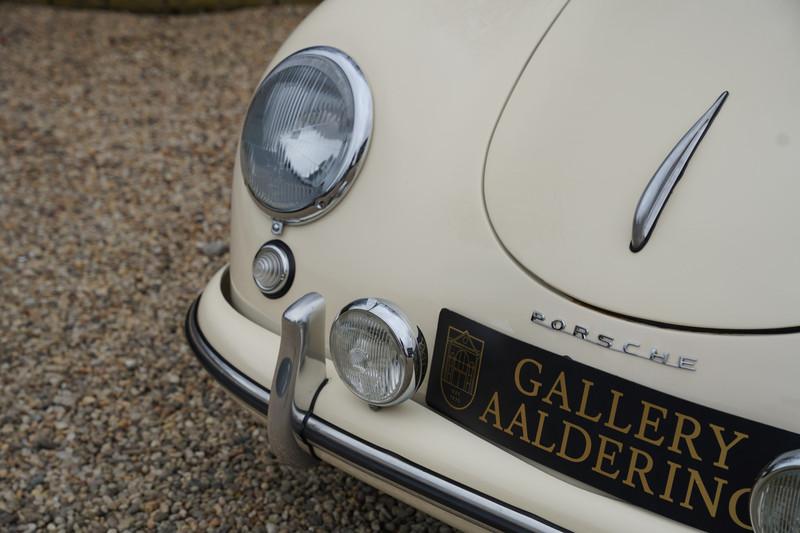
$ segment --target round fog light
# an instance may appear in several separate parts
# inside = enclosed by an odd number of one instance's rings
[[[780,533],[794,531],[800,531],[800,450],[796,450],[781,455],[771,462],[761,473],[753,489],[750,501],[750,511],[753,528],[756,533]]]
[[[286,244],[278,240],[274,240],[265,244],[259,249],[254,258],[252,268],[253,278],[260,291],[268,298],[277,298],[283,296],[289,289],[294,277],[294,259],[291,251]]]
[[[354,394],[371,405],[379,407],[394,405],[410,398],[422,382],[427,366],[427,347],[420,329],[411,325],[407,317],[393,304],[384,300],[371,298],[357,300],[346,306],[333,323],[330,338],[330,346],[335,367],[339,376]]]

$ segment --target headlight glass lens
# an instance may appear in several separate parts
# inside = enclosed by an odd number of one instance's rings
[[[401,347],[387,324],[371,313],[359,310],[351,310],[342,314],[335,322],[331,332],[331,350],[335,366],[340,376],[357,396],[374,405],[381,405],[390,401],[397,395],[405,380],[406,362]]]
[[[242,174],[252,194],[269,212],[289,214],[308,209],[323,210],[326,206],[326,196],[334,190],[350,169],[365,145],[371,125],[371,98],[360,93],[368,90],[358,68],[349,57],[334,49],[319,47],[301,51],[285,59],[261,82],[253,98],[244,123],[240,148]],[[353,86],[354,76],[359,83]]]
[[[751,507],[751,517],[755,531],[759,533],[786,533],[800,531],[800,465],[795,457],[795,465],[772,473],[757,484],[752,494]]]

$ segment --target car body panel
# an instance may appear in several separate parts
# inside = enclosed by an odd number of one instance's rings
[[[403,98],[414,86],[395,87],[401,57],[370,60],[370,45],[344,31],[352,21],[339,19],[339,10],[350,18],[360,12],[361,2],[343,1],[322,4],[286,43],[282,55],[315,42],[331,43],[348,50],[362,65],[376,98],[375,135],[359,180],[338,207],[313,224],[286,228],[281,238],[293,249],[298,268],[291,291],[278,301],[264,298],[252,281],[251,260],[260,246],[275,237],[270,233],[270,219],[256,204],[245,187],[237,159],[232,190],[231,297],[237,308],[250,319],[276,333],[284,306],[310,291],[320,291],[328,302],[328,327],[341,307],[360,297],[377,296],[396,302],[421,328],[429,343],[434,339],[439,311],[446,307],[514,337],[644,385],[701,404],[792,431],[800,431],[800,422],[784,406],[800,404],[800,390],[793,385],[800,335],[721,335],[661,328],[609,315],[579,304],[536,281],[507,254],[493,232],[483,206],[482,175],[486,146],[505,97],[503,91],[471,87],[484,79],[478,74],[463,83],[462,93],[474,88],[468,101],[432,89],[444,84],[444,70],[428,66],[425,91]],[[565,321],[570,332],[575,325],[641,346],[646,355],[652,347],[671,354],[692,356],[698,360],[696,371],[679,370],[610,350],[531,324],[532,311]],[[482,59],[473,55],[469,70],[486,74],[495,54],[487,54]],[[495,110],[464,113],[490,95],[494,93]],[[433,118],[434,109],[465,121],[457,126]],[[557,5],[545,13],[531,10],[527,16],[555,17]],[[424,403],[427,377],[415,399]],[[526,59],[520,55],[514,65],[521,69]],[[430,94],[434,102],[424,106],[424,94]],[[508,78],[514,78],[512,66],[507,64]],[[318,13],[326,6],[337,13]],[[419,44],[420,50],[435,43]],[[440,27],[431,23],[432,34]],[[767,389],[780,394],[762,394]]]
[[[296,51],[314,45],[334,46],[350,54],[362,68],[375,100],[374,135],[359,178],[343,200],[322,218],[303,226],[285,226],[279,238],[292,249],[296,263],[294,282],[285,297],[265,299],[252,280],[252,260],[259,247],[273,238],[271,218],[259,207],[245,186],[237,156],[233,175],[230,286],[222,296],[205,294],[218,291],[213,280],[199,302],[199,323],[204,332],[234,366],[263,387],[271,387],[280,339],[281,316],[288,305],[309,292],[320,292],[327,302],[326,332],[342,307],[361,297],[379,297],[395,302],[421,329],[433,352],[440,309],[446,308],[517,339],[634,382],[708,407],[800,433],[795,406],[800,405],[800,392],[795,383],[800,334],[725,334],[658,326],[586,305],[535,277],[508,253],[488,218],[484,195],[484,165],[491,174],[519,164],[520,152],[511,150],[503,162],[495,144],[509,135],[504,124],[527,73],[528,62],[548,40],[572,5],[561,1],[510,0],[499,3],[486,0],[453,1],[374,2],[370,0],[329,0],[316,9],[281,48],[272,65]],[[425,398],[430,372],[412,401],[376,412],[351,395],[328,362],[329,382],[320,392],[313,412],[355,436],[468,486],[570,529],[676,531],[686,526],[633,506],[499,448],[428,408]],[[668,150],[715,97],[715,93],[696,110],[684,95],[678,115],[669,128],[653,120],[646,132],[669,146],[650,149],[654,172],[662,149]],[[652,350],[674,362],[680,355],[696,362],[688,368],[669,366],[650,356]],[[630,197],[629,220],[649,173]],[[663,232],[666,217],[657,230],[660,247],[674,242]],[[720,121],[699,150],[714,153],[713,137]],[[601,335],[614,338],[614,351],[595,342]],[[581,258],[582,271],[592,273],[594,258]],[[385,483],[349,464],[350,469],[378,484]],[[619,233],[624,247],[631,233],[629,227]],[[559,203],[543,207],[559,217]],[[696,171],[705,159],[699,154],[691,164]],[[636,346],[637,355],[624,354],[624,346]],[[521,193],[513,200],[524,205],[528,198]],[[656,114],[672,119],[669,111]]]
[[[579,531],[591,530],[613,532],[631,531],[674,532],[692,529],[598,492],[571,480],[562,478],[498,447],[452,422],[416,401],[375,412],[354,396],[337,376],[332,363],[327,361],[328,384],[319,393],[314,414],[379,447],[499,500],[532,512],[568,530]],[[211,346],[220,347],[220,354],[231,364],[245,368],[257,365],[261,370],[252,374],[263,387],[270,387],[277,359],[280,337],[249,320],[234,307],[224,293],[227,267],[223,267],[208,283],[199,301],[198,322]],[[454,526],[466,530],[477,530],[479,526],[402,490],[397,486],[365,471],[332,454],[323,452],[318,455],[324,460],[389,493],[428,512]],[[465,462],[464,457],[477,458]]]
[[[796,105],[800,87],[800,5],[796,2],[759,2],[720,0],[698,3],[687,0],[669,2],[613,0],[609,2],[571,2],[534,55],[510,99],[495,133],[487,161],[485,192],[490,220],[508,252],[538,279],[566,295],[599,308],[635,318],[678,326],[749,330],[800,326],[800,283],[795,282],[800,263],[800,226],[795,219],[800,195],[800,105]],[[629,250],[634,209],[648,181],[676,143],[724,90],[730,93],[672,192],[647,245],[637,254]]]
[[[293,51],[318,44],[335,46],[351,54],[363,70],[373,93],[375,110],[374,135],[360,176],[341,204],[315,223],[286,228],[281,238],[296,252],[297,271],[292,289],[280,300],[266,300],[252,283],[251,265],[256,249],[271,238],[270,218],[256,205],[243,182],[238,156],[234,170],[231,231],[231,273],[233,302],[251,319],[275,332],[286,304],[310,291],[324,289],[326,300],[337,310],[356,298],[373,295],[402,302],[410,287],[427,279],[450,278],[452,292],[473,282],[441,270],[452,266],[430,260],[431,246],[438,251],[458,243],[440,239],[454,230],[463,242],[475,241],[489,255],[497,255],[498,249],[484,212],[481,185],[484,159],[496,120],[529,56],[565,2],[519,0],[509,1],[499,11],[493,2],[483,0],[458,3],[461,8],[454,13],[451,2],[422,0],[412,3],[385,3],[347,0],[324,3],[305,20],[279,51],[272,65]],[[428,310],[426,336],[432,339],[441,298],[418,291]],[[328,325],[336,313],[328,312]],[[456,220],[452,208],[460,209]]]

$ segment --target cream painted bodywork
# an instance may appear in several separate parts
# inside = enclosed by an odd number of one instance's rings
[[[535,54],[519,82],[500,121],[486,162],[485,191],[490,221],[510,253],[539,279],[576,299],[620,314],[671,324],[724,329],[786,328],[800,326],[800,284],[796,281],[800,266],[800,225],[797,220],[800,179],[800,2],[732,0],[711,1],[572,1]],[[636,255],[628,250],[634,207],[653,173],[679,139],[725,89],[730,93],[669,200],[646,247]]]
[[[390,451],[449,478],[542,517],[564,528],[575,531],[638,532],[662,532],[691,531],[688,527],[556,477],[539,468],[508,453],[446,419],[418,402],[410,402],[376,412],[355,397],[339,379],[330,360],[326,368],[330,382],[321,390],[314,413],[323,419],[373,444]],[[260,370],[249,375],[268,388],[272,382],[272,372],[276,363],[280,336],[246,319],[225,298],[221,289],[223,268],[211,280],[203,292],[198,311],[199,325],[209,343],[220,351],[228,362],[240,370],[257,366]],[[365,481],[461,529],[474,530],[476,526],[343,461],[323,452],[321,458]],[[477,462],[485,466],[476,469]]]
[[[564,7],[565,1],[503,0],[434,0],[375,2],[371,0],[329,0],[316,9],[282,47],[272,64],[295,51],[315,44],[342,48],[359,63],[372,89],[375,102],[374,135],[361,175],[343,201],[328,214],[311,224],[286,228],[281,237],[294,251],[298,269],[290,292],[279,300],[264,299],[251,279],[251,260],[261,244],[272,239],[270,218],[257,206],[245,187],[237,158],[232,191],[231,292],[234,310],[218,292],[219,278],[213,279],[200,302],[199,321],[205,336],[234,366],[269,388],[277,352],[280,315],[289,303],[313,290],[326,297],[328,328],[339,309],[356,298],[375,295],[395,302],[419,325],[430,345],[434,341],[439,310],[445,307],[519,339],[643,385],[717,409],[799,433],[795,407],[800,405],[800,390],[795,386],[800,335],[718,335],[660,328],[598,312],[549,289],[517,264],[497,239],[484,206],[483,175],[493,133],[516,82],[553,21]],[[426,381],[412,402],[374,413],[345,389],[329,364],[330,385],[324,388],[314,412],[343,429],[455,480],[570,529],[617,531],[678,531],[687,527],[577,485],[497,448],[428,409],[424,404]],[[622,355],[530,323],[534,308],[549,317],[646,346],[697,358],[695,372],[665,367],[645,359]],[[489,160],[493,170],[518,163]],[[591,256],[582,260],[587,270],[593,268]],[[556,213],[560,205],[542,206]]]

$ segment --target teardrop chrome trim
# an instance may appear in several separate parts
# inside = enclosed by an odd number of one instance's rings
[[[694,152],[729,94],[725,90],[710,107],[679,141],[661,164],[643,192],[637,205],[634,216],[630,250],[635,253],[641,250],[647,243],[662,211],[673,189],[682,176]]]

